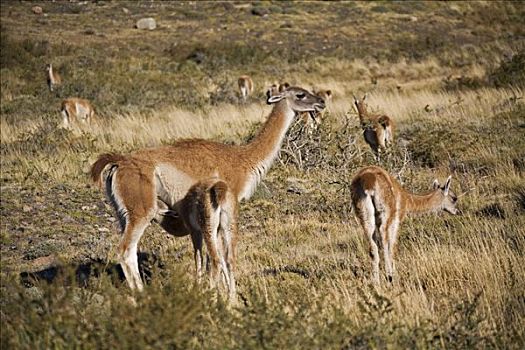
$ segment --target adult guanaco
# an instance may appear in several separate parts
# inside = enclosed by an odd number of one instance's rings
[[[397,240],[399,226],[408,213],[437,212],[443,210],[453,215],[457,214],[457,196],[450,190],[451,176],[448,177],[444,185],[440,186],[436,179],[433,184],[433,190],[428,193],[420,195],[411,193],[404,189],[395,178],[382,168],[375,166],[369,166],[360,170],[354,177],[351,184],[351,200],[357,216],[370,245],[370,254],[372,258],[372,279],[375,284],[379,285],[379,247],[382,246],[386,274],[389,282],[393,282],[394,264],[394,247]]]
[[[202,267],[205,263],[202,252],[203,240],[205,242],[210,269],[210,283],[212,287],[217,287],[221,271],[228,290],[230,300],[235,298],[234,256],[237,236],[238,201],[225,182],[215,177],[198,182],[190,188],[178,206],[177,210],[191,236],[193,245],[197,281],[202,277]],[[222,248],[220,245],[222,240]]]
[[[123,235],[119,248],[119,258],[130,288],[142,290],[143,286],[138,269],[137,252],[138,243],[146,228],[154,218],[169,233],[176,236],[184,236],[189,233],[180,217],[176,215],[163,215],[168,212],[177,213],[178,203],[186,194],[191,186],[205,178],[218,177],[227,183],[230,190],[238,201],[250,198],[258,184],[264,176],[277,156],[282,142],[296,115],[301,112],[318,112],[325,108],[324,100],[301,88],[291,87],[281,93],[268,98],[267,103],[274,105],[268,118],[258,133],[249,143],[242,145],[229,145],[200,139],[182,140],[171,145],[139,150],[127,155],[112,154],[102,154],[92,166],[91,171],[92,180],[104,186],[108,198],[115,210]],[[236,257],[234,251],[227,259]]]
[[[50,91],[54,91],[54,88],[62,84],[62,80],[59,74],[53,68],[51,63],[50,63],[46,65],[46,67],[47,83]]]
[[[79,98],[72,97],[74,98],[68,98],[62,101],[61,108],[61,113],[63,117],[63,126],[67,128],[76,123],[81,122],[87,124],[91,124],[92,120],[94,116],[94,110],[91,104],[88,100]]]
[[[370,114],[367,110],[366,98],[368,94],[365,94],[361,101],[354,96],[354,103],[357,109],[361,126],[363,130],[364,139],[379,159],[379,152],[385,149],[393,143],[394,137],[394,123],[392,119],[386,115]]]
[[[247,75],[243,75],[239,77],[238,81],[238,85],[240,92],[241,98],[242,96],[243,101],[247,100],[248,96],[252,94],[254,87],[252,79]]]

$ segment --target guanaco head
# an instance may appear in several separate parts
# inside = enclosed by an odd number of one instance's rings
[[[365,94],[361,100],[359,100],[354,94],[353,96],[355,105],[359,114],[366,114],[367,108],[366,102],[365,101],[367,96],[366,92]]]
[[[287,82],[283,82],[285,83],[281,83],[278,88],[278,92],[282,92],[289,88],[291,85]]]
[[[285,90],[279,93],[268,98],[267,101],[268,104],[273,104],[278,102],[284,99],[287,101],[289,107],[297,114],[303,112],[309,112],[311,117],[315,120],[315,113],[322,111],[325,107],[325,102],[322,98],[311,93],[306,90],[299,87],[290,87]]]
[[[450,188],[451,180],[452,176],[449,176],[443,186],[440,186],[439,182],[436,178],[433,183],[433,189],[440,192],[442,196],[441,205],[441,209],[455,216],[458,212],[458,209],[456,207],[458,198],[455,194]]]
[[[277,84],[272,84],[269,89],[268,89],[266,93],[267,99],[268,99],[273,96],[278,94],[279,92],[279,90]]]
[[[48,72],[52,70],[52,64],[50,63],[48,64],[46,64],[46,72]]]
[[[314,94],[320,97],[327,103],[331,100],[333,95],[331,90],[313,90]]]

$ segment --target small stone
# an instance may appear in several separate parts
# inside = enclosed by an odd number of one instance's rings
[[[124,8],[126,7],[122,8],[123,13],[128,14],[129,14],[130,11],[126,8]]]
[[[22,209],[24,213],[25,212],[26,213],[32,211],[33,209],[32,207],[28,205],[24,205]]]
[[[99,227],[98,230],[99,232],[104,233],[110,232],[109,229],[108,229],[104,227]]]
[[[38,14],[39,15],[43,13],[43,11],[42,7],[38,6],[33,6],[31,9],[34,14]]]
[[[136,28],[139,29],[145,29],[152,30],[156,28],[156,22],[154,18],[148,17],[150,18],[143,18],[137,21],[136,24]]]

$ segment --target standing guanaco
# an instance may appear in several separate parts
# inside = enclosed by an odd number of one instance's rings
[[[370,254],[372,258],[372,275],[374,284],[379,284],[379,254],[378,247],[382,246],[385,267],[388,280],[393,282],[394,264],[394,249],[397,239],[399,226],[407,214],[419,212],[437,212],[443,210],[454,215],[458,212],[456,208],[457,196],[450,190],[451,176],[448,177],[444,185],[440,186],[436,179],[433,184],[433,190],[426,194],[421,195],[413,194],[405,190],[394,177],[382,168],[375,166],[370,166],[362,169],[356,174],[351,183],[351,200],[357,216],[370,245]]]
[[[231,192],[238,201],[249,198],[276,158],[285,135],[298,113],[303,112],[320,112],[325,106],[323,99],[297,87],[291,87],[281,93],[268,98],[267,103],[274,106],[267,120],[258,133],[249,143],[242,145],[230,145],[200,139],[182,140],[168,146],[143,149],[127,155],[112,154],[102,154],[91,168],[91,178],[105,188],[106,195],[114,208],[123,234],[119,249],[120,261],[130,288],[142,290],[143,286],[138,269],[137,252],[139,240],[150,223],[154,218],[168,233],[178,236],[184,236],[189,233],[181,218],[176,215],[162,215],[170,211],[177,213],[178,204],[184,197],[191,186],[200,181],[211,177],[218,177],[227,183]],[[226,259],[234,259],[235,252]],[[230,260],[229,264],[233,267],[234,261]]]

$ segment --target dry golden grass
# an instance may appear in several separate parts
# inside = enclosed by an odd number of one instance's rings
[[[519,38],[523,8],[517,3],[302,3],[268,2],[254,4],[194,3],[126,3],[131,15],[123,15],[123,2],[75,3],[41,3],[48,16],[34,17],[28,3],[2,3],[1,176],[1,348],[273,348],[277,349],[350,348],[523,348],[525,344],[525,266],[525,109],[520,88],[496,88],[485,79],[506,52],[516,52],[521,44],[499,34],[503,30]],[[282,153],[251,200],[241,204],[238,267],[239,304],[228,309],[204,284],[193,285],[193,262],[189,238],[171,238],[153,223],[142,238],[140,250],[150,256],[142,265],[147,282],[146,292],[129,302],[131,293],[117,272],[115,250],[120,238],[111,211],[100,190],[91,185],[86,172],[100,153],[111,151],[124,153],[195,137],[240,144],[254,134],[271,109],[262,101],[266,87],[276,81],[332,90],[335,96],[322,126],[307,136],[294,124],[284,147],[300,142],[304,164],[291,161]],[[397,122],[396,145],[380,162],[411,191],[426,192],[434,179],[453,175],[452,188],[460,194],[461,216],[432,215],[409,218],[401,225],[394,285],[369,286],[370,261],[367,244],[350,208],[347,185],[358,168],[377,163],[363,139],[351,96],[367,93],[370,110],[387,114]],[[98,116],[95,125],[60,130],[59,100],[68,93],[92,99]],[[49,94],[43,81],[34,80],[35,73],[48,59],[56,63],[70,83],[58,94]],[[237,103],[235,77],[245,73],[253,76],[257,92],[248,104]],[[147,34],[132,29],[135,19],[145,14],[156,16],[160,28]],[[187,58],[196,51],[205,56],[201,64]],[[448,76],[463,76],[472,79],[460,84]],[[267,17],[251,15],[251,10],[266,12]],[[88,35],[95,17],[100,25]]]

